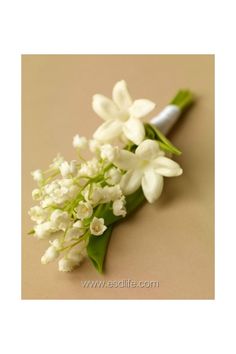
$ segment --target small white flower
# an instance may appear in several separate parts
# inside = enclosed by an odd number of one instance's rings
[[[62,187],[70,188],[73,184],[73,180],[70,178],[64,178],[60,180],[59,179],[58,184]]]
[[[94,217],[91,223],[90,224],[90,230],[91,234],[97,236],[102,235],[107,228],[104,224],[104,220],[105,219],[101,218]]]
[[[34,180],[37,182],[42,182],[44,178],[43,177],[43,172],[39,169],[38,169],[34,171],[30,174],[32,175]]]
[[[119,183],[121,179],[121,173],[119,169],[115,167],[113,167],[107,171],[105,175],[106,181],[107,183],[111,185],[115,185]]]
[[[35,235],[36,237],[40,239],[44,239],[50,236],[50,235],[54,230],[51,224],[51,222],[46,222],[39,224],[34,227]]]
[[[145,116],[153,110],[155,106],[155,104],[149,100],[145,99],[140,99],[133,101],[131,98],[127,88],[126,82],[123,79],[115,84],[112,94],[113,100],[99,94],[94,95],[92,105],[93,109],[105,122],[98,128],[94,134],[94,138],[102,142],[109,142],[114,140],[115,138],[120,137],[124,134],[127,138],[137,145],[141,143],[145,136],[145,130],[143,124],[139,119]]]
[[[88,255],[87,254],[87,250],[86,248],[88,243],[88,239],[87,241],[84,240],[80,242],[74,247],[72,248],[75,250],[78,252],[79,252],[84,256]]]
[[[82,220],[86,218],[87,218],[91,217],[93,212],[93,208],[89,202],[86,202],[80,201],[77,207],[77,217]]]
[[[60,165],[63,163],[64,159],[60,154],[56,154],[58,155],[53,159],[53,161],[50,165],[49,167],[56,170],[59,169]]]
[[[66,211],[62,211],[62,210],[57,209],[53,211],[50,217],[50,219],[54,228],[58,230],[63,230],[64,232],[67,228],[70,222],[70,218],[68,213]]]
[[[66,161],[62,162],[59,168],[61,173],[62,177],[68,177],[72,175],[72,176],[76,174],[77,172],[77,162],[78,161],[74,160],[70,162],[70,164]]]
[[[87,189],[87,191],[85,195],[85,198],[87,198],[87,200],[90,200],[92,204],[96,205],[97,204],[103,200],[103,189],[101,187],[97,186],[94,186],[91,194],[89,197],[89,189]]]
[[[41,193],[40,189],[36,188],[38,189],[34,189],[32,192],[32,199],[35,200],[40,200],[42,196]]]
[[[93,205],[96,205],[100,203],[107,203],[111,201],[113,201],[122,197],[122,192],[119,184],[112,186],[106,186],[103,188],[99,186],[94,186],[91,193],[90,194],[88,189],[85,190],[83,194],[86,200],[90,201]]]
[[[68,200],[72,199],[78,194],[79,188],[78,186],[74,184],[73,179],[69,178],[65,178],[63,179],[58,181],[59,189],[58,194],[62,193],[63,196]],[[54,193],[55,195],[55,192]]]
[[[46,264],[53,261],[59,256],[59,252],[57,248],[53,246],[50,246],[45,252],[43,256],[41,258],[41,262],[42,264]]]
[[[103,197],[104,202],[108,202],[113,201],[122,197],[122,191],[120,187],[120,185],[116,184],[118,185],[112,186],[106,186],[102,189]]]
[[[63,203],[74,198],[77,194],[79,189],[79,187],[73,184],[73,180],[68,178],[63,178],[65,179],[53,181],[52,183],[46,186],[45,187],[45,192],[49,193],[49,197],[47,197],[51,199],[51,204],[55,204],[61,207]]]
[[[67,256],[69,260],[73,261],[77,266],[81,263],[84,258],[84,255],[80,253],[80,252],[75,249],[72,249],[68,254]]]
[[[89,140],[89,148],[92,153],[98,153],[100,150],[100,146],[101,146],[100,142],[94,139],[90,139],[92,140]]]
[[[82,228],[81,230],[81,225],[82,223],[80,224],[77,222],[73,224],[72,228],[71,228],[66,232],[65,241],[69,242],[70,241],[73,239],[77,239],[84,234],[84,232]]]
[[[69,199],[73,199],[78,194],[79,188],[77,185],[71,185],[73,186],[69,187],[68,195]]]
[[[30,216],[32,221],[34,221],[39,224],[45,221],[48,217],[48,211],[39,206],[35,206],[31,208],[28,213]]]
[[[148,201],[152,204],[160,195],[163,188],[163,176],[168,177],[172,177],[181,175],[183,171],[177,163],[168,158],[163,156],[165,154],[160,150],[159,143],[156,141],[147,139],[139,145],[134,153],[124,150],[120,150],[119,154],[116,157],[114,164],[121,169],[128,171],[122,177],[120,185],[123,192],[126,195],[134,193],[141,185],[145,196]]]
[[[112,162],[114,160],[115,156],[115,148],[110,144],[105,144],[101,146],[100,150],[100,154],[102,159],[106,159],[107,161]]]
[[[53,205],[54,202],[52,198],[47,196],[44,196],[46,197],[42,200],[41,200],[40,204],[42,208],[46,208],[52,205]]]
[[[122,198],[118,199],[113,202],[113,214],[116,216],[121,216],[125,217],[127,213],[125,206],[126,202],[125,201],[125,197],[123,196]]]
[[[65,257],[64,257],[60,259],[58,263],[58,267],[59,271],[64,272],[70,272],[79,264],[74,261]]]
[[[52,246],[53,246],[58,250],[61,248],[62,244],[62,240],[61,240],[57,238],[52,241],[49,241]]]
[[[74,136],[73,141],[73,147],[78,149],[82,149],[81,150],[86,148],[88,144],[87,138],[85,137],[80,137],[78,133],[77,135]]]
[[[89,167],[87,163],[83,163],[79,169],[78,174],[80,176],[88,176],[90,175],[90,171]]]
[[[84,227],[83,222],[84,221],[78,220],[73,224],[73,228],[74,227],[81,229]]]
[[[64,161],[60,166],[59,168],[62,176],[65,177],[66,177],[71,174],[70,166],[68,162],[66,161]]]
[[[82,189],[81,194],[84,198],[86,200],[84,201],[90,202],[91,200],[90,195],[91,197],[90,192],[90,185],[87,185],[86,187]]]
[[[53,181],[50,183],[45,185],[44,188],[44,193],[49,195],[59,186],[58,181]]]
[[[86,248],[87,244],[85,241],[81,241],[68,252],[66,256],[61,259],[58,264],[59,271],[65,272],[69,272],[80,265],[81,261],[83,260],[86,255]]]
[[[56,190],[52,193],[51,197],[53,201],[53,203],[59,205],[57,206],[62,206],[65,201],[69,200],[68,193],[68,188],[64,187],[60,187],[62,188],[54,189]]]
[[[101,167],[97,158],[94,158],[85,163],[82,163],[78,173],[79,176],[84,176],[93,177],[97,175],[100,171],[100,167]]]

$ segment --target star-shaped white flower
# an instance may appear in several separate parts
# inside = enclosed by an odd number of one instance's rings
[[[135,153],[132,153],[126,150],[119,150],[113,163],[119,168],[127,171],[123,176],[120,183],[122,191],[126,195],[134,193],[141,185],[146,199],[151,203],[158,199],[161,194],[163,187],[163,176],[168,177],[180,176],[183,172],[179,164],[164,156],[164,152],[160,150],[158,141],[147,139],[142,142],[136,149]]]
[[[123,80],[116,83],[113,89],[112,96],[112,100],[102,95],[98,94],[94,95],[92,105],[93,109],[105,122],[97,129],[93,135],[94,139],[104,142],[109,142],[123,135],[137,145],[141,143],[145,136],[145,130],[143,124],[140,120],[140,118],[144,117],[154,109],[155,105],[152,101],[145,99],[140,99],[133,101],[132,100],[128,91],[126,82]]]

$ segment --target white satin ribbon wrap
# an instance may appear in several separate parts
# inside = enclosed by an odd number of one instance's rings
[[[171,129],[175,123],[176,123],[179,118],[181,114],[181,110],[175,105],[171,105],[166,106],[157,116],[151,119],[150,123],[154,125],[159,129],[160,129],[163,134],[168,134]]]

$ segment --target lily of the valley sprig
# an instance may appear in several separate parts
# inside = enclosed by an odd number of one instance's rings
[[[125,81],[120,81],[113,87],[112,100],[102,95],[94,95],[92,103],[93,110],[105,121],[95,132],[91,140],[76,134],[72,142],[79,158],[66,162],[62,156],[57,155],[46,171],[38,169],[31,173],[38,186],[32,192],[32,198],[37,204],[30,209],[29,214],[35,225],[29,233],[38,239],[48,239],[49,245],[41,259],[43,265],[58,259],[58,269],[65,272],[70,271],[78,267],[84,258],[88,257],[99,272],[103,272],[103,266],[109,239],[116,223],[126,218],[146,200],[150,203],[154,203],[160,196],[164,186],[164,178],[180,176],[184,170],[169,157],[174,154],[179,156],[180,152],[154,125],[142,122],[141,118],[145,116],[153,110],[155,105],[152,101],[145,99],[132,100],[127,88]],[[192,97],[189,91],[180,91],[170,104],[181,113],[192,101]],[[92,158],[86,161],[82,156],[86,148],[93,154]]]

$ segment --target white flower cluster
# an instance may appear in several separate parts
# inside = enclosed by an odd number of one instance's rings
[[[111,207],[115,216],[126,216],[125,201],[125,197],[119,185],[122,175],[121,170],[112,164],[112,160],[114,159],[118,148],[108,144],[101,144],[94,140],[88,142],[86,138],[76,135],[73,140],[73,145],[78,151],[80,155],[82,149],[89,147],[91,152],[95,152],[96,156],[86,162],[82,159],[74,160],[70,162],[66,161],[59,155],[55,158],[47,171],[35,170],[32,174],[34,179],[38,184],[38,188],[34,189],[32,193],[32,198],[39,203],[32,207],[29,212],[30,217],[35,223],[32,233],[37,239],[49,239],[50,245],[44,254],[41,259],[42,264],[46,264],[62,256],[59,262],[59,271],[70,271],[79,265],[86,255],[86,248],[90,235],[98,236],[102,235],[107,228],[103,218],[95,217],[95,211],[100,204],[110,203]]]
[[[179,176],[183,172],[179,165],[165,156],[157,141],[145,139],[145,133],[144,126],[140,119],[151,111],[155,105],[151,101],[144,99],[132,101],[124,81],[119,81],[113,89],[113,101],[101,95],[95,95],[93,99],[93,110],[106,121],[94,133],[94,139],[88,141],[85,137],[75,136],[72,143],[78,154],[78,160],[66,161],[59,155],[53,160],[48,170],[44,171],[38,169],[31,173],[38,186],[32,193],[32,199],[39,203],[30,209],[29,214],[35,225],[31,232],[37,239],[49,239],[50,246],[41,258],[42,265],[59,258],[58,267],[60,271],[70,271],[79,265],[86,255],[86,249],[90,236],[101,236],[108,229],[103,217],[98,217],[97,210],[103,204],[107,204],[116,217],[125,217],[127,213],[125,196],[133,193],[141,186],[146,199],[152,203],[160,196],[163,186],[163,177]],[[118,140],[139,145],[134,153],[118,147]],[[87,148],[93,153],[94,157],[87,161],[81,157],[81,151]]]

